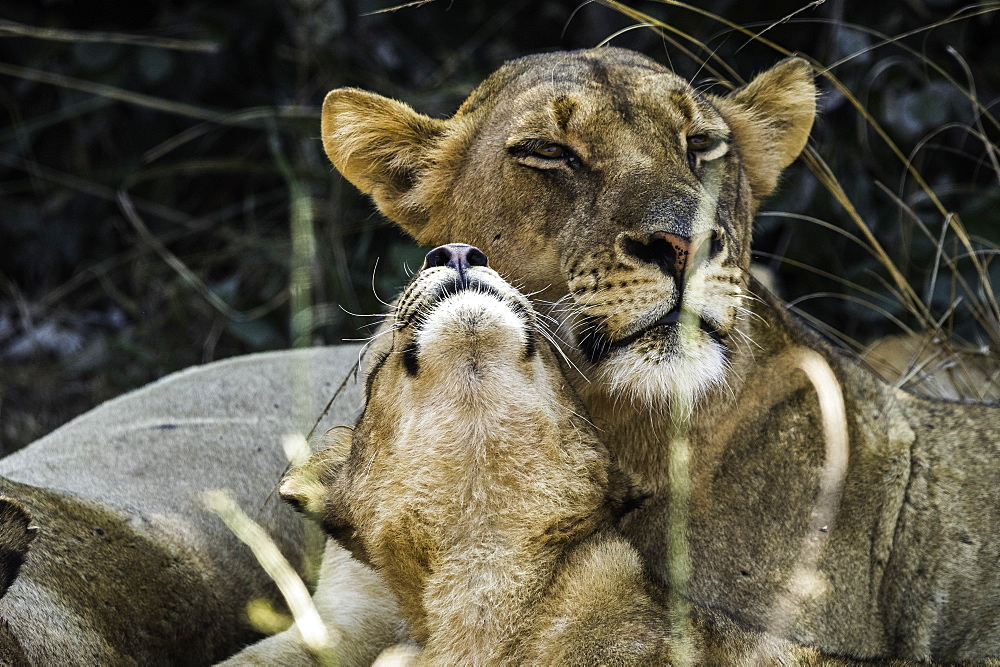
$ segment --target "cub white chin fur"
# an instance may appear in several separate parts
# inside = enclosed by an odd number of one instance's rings
[[[522,355],[527,341],[525,328],[528,324],[507,307],[498,307],[498,297],[478,292],[473,288],[449,297],[433,306],[416,338],[417,344],[427,359],[436,358],[429,366],[448,368],[454,359],[464,359],[471,353],[473,363],[477,354],[489,355],[494,364],[496,359],[516,359]]]

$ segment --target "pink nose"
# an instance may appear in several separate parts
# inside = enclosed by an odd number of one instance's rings
[[[651,234],[651,240],[655,241],[660,240],[664,241],[672,246],[674,255],[673,264],[673,273],[674,277],[679,278],[683,276],[692,251],[692,239],[686,236],[660,231]]]

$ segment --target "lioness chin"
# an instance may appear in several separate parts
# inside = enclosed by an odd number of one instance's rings
[[[625,520],[624,531],[665,586],[674,583],[676,594],[831,654],[869,659],[978,660],[1000,656],[1000,544],[995,527],[1000,521],[999,412],[992,407],[921,400],[883,383],[811,333],[748,275],[753,214],[803,148],[816,113],[813,71],[803,59],[788,59],[724,96],[702,93],[661,65],[629,50],[606,48],[533,56],[509,62],[481,84],[450,120],[425,117],[400,102],[351,88],[332,91],[324,102],[322,140],[335,166],[421,244],[432,245],[460,240],[483,248],[501,274],[552,303],[570,353],[586,376],[569,375],[616,459],[655,495]],[[822,410],[815,388],[800,367],[828,366],[834,396],[842,396],[844,418]],[[666,534],[677,517],[684,521],[689,579],[671,576],[669,550],[686,546]],[[847,449],[826,451],[839,434],[847,437]],[[690,452],[672,471],[671,452]]]
[[[790,662],[807,656],[764,635],[742,630],[723,615],[696,609],[691,627],[678,635],[635,550],[616,529],[619,519],[638,499],[630,482],[615,466],[562,372],[528,301],[488,267],[475,247],[450,245],[430,251],[428,264],[404,290],[386,333],[379,338],[366,366],[366,407],[355,428],[335,430],[332,445],[287,475],[280,494],[319,518],[329,534],[381,573],[397,597],[413,637],[422,647],[415,663],[437,665],[652,665],[678,660]]]

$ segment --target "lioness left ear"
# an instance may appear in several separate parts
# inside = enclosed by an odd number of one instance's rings
[[[325,507],[327,490],[325,481],[341,467],[349,455],[351,444],[352,432],[349,428],[339,427],[328,431],[322,436],[321,441],[325,448],[313,454],[303,463],[291,469],[284,477],[279,487],[279,494],[282,499],[291,504],[298,510],[310,515],[321,516]]]
[[[446,121],[420,114],[404,103],[373,93],[353,88],[342,88],[331,91],[325,98],[322,111],[321,131],[324,148],[329,158],[342,175],[363,192],[370,195],[381,212],[415,236],[426,216],[410,192],[429,163],[429,155],[438,137],[444,132]]]
[[[774,190],[781,171],[794,161],[805,147],[816,113],[816,91],[813,68],[803,58],[793,57],[784,60],[756,77],[747,85],[724,97],[717,97],[712,100],[722,111],[735,136],[754,197],[758,202]]]

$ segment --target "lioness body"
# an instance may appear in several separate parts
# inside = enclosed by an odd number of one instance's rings
[[[996,530],[1000,412],[993,408],[922,400],[895,389],[843,358],[785,313],[781,305],[748,277],[752,215],[805,144],[815,111],[812,71],[802,60],[787,60],[728,96],[705,95],[648,58],[616,48],[524,58],[505,65],[476,90],[452,120],[429,119],[392,100],[351,89],[333,91],[324,105],[323,140],[334,165],[423,245],[462,241],[482,247],[502,275],[553,302],[571,353],[588,379],[570,375],[610,450],[655,494],[650,504],[629,518],[626,531],[663,583],[671,584],[667,526],[679,516],[686,522],[691,574],[679,593],[830,654],[870,659],[973,660],[1000,656],[1000,605]],[[847,416],[822,411],[815,388],[801,369],[803,357],[832,370]],[[689,465],[671,473],[671,449],[688,443]],[[835,432],[847,432],[847,450],[829,449]]]
[[[200,500],[202,490],[228,488],[236,502],[271,533],[295,566],[303,566],[302,532],[298,517],[272,493],[287,463],[281,444],[283,436],[309,429],[357,356],[356,347],[248,356],[178,373],[155,384],[102,405],[23,450],[0,460],[0,493],[22,505],[37,528],[17,577],[0,600],[0,655],[16,664],[19,649],[30,665],[207,664],[231,654],[260,636],[247,621],[246,603],[261,597],[279,605],[276,588],[250,552]],[[352,419],[353,405],[339,402],[324,424]]]
[[[891,656],[913,659],[975,660],[1000,654],[1000,582],[997,577],[1000,543],[992,526],[1000,517],[996,494],[1000,478],[996,409],[987,406],[929,402],[890,387],[795,326],[774,305],[754,308],[762,320],[750,372],[729,386],[736,396],[716,396],[695,412],[690,433],[692,463],[689,537],[692,567],[691,594],[699,603],[726,610],[755,626],[779,627],[793,640],[839,654],[867,658]],[[816,391],[796,365],[795,350],[802,347],[824,353],[844,394],[850,450],[839,508],[827,531],[811,536],[824,544],[805,584],[793,576],[805,554],[826,454]],[[632,468],[648,471],[666,463],[655,458],[669,436],[626,408],[594,416]],[[662,551],[669,495],[661,492],[629,519],[625,531],[646,555]],[[792,600],[794,611],[782,618],[779,599]],[[667,578],[665,562],[654,560],[662,577]]]

